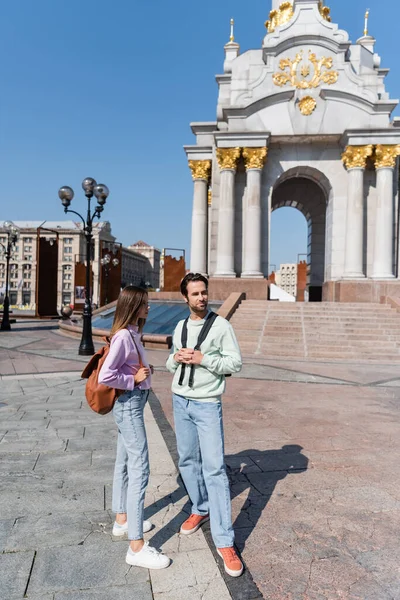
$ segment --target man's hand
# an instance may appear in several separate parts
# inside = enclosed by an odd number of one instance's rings
[[[150,368],[145,367],[141,367],[134,376],[135,385],[138,385],[147,379],[150,375]]]
[[[200,365],[202,361],[204,356],[201,352],[202,351],[195,350],[197,351],[193,351],[193,353],[189,361],[188,360],[188,364],[199,365]]]
[[[174,360],[178,363],[183,364],[181,363],[189,364],[192,357],[194,353],[194,350],[189,348],[183,348],[177,352],[174,356]]]

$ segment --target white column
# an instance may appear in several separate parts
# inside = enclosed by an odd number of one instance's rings
[[[191,272],[198,273],[207,274],[207,254],[208,232],[208,186],[211,168],[211,160],[199,160],[197,161],[189,161],[189,166],[192,172],[194,183],[194,188],[192,218],[191,251],[191,261],[190,268]]]
[[[261,268],[261,256],[262,252],[261,243],[262,219],[261,202],[261,183],[262,171],[267,153],[267,147],[261,148],[243,148],[243,155],[247,172],[246,193],[246,212],[244,222],[245,230],[244,234],[245,240],[242,278],[262,278],[263,274]]]
[[[344,279],[349,279],[364,278],[363,267],[364,241],[363,233],[364,227],[364,175],[367,159],[373,152],[373,145],[367,145],[365,146],[347,146],[342,156],[343,161],[348,170],[348,184],[345,250]]]
[[[220,179],[220,192],[218,212],[218,231],[217,254],[217,265],[214,277],[237,277],[234,268],[234,258],[235,194],[235,179],[237,163],[240,156],[240,148],[226,148],[223,149],[217,148],[217,158],[219,166],[221,170]]]
[[[377,202],[375,220],[375,231],[373,260],[371,277],[375,279],[389,279],[394,278],[393,267],[393,237],[394,215],[393,196],[394,192],[393,181],[396,158],[400,153],[400,147],[395,145],[377,145],[375,151],[376,184],[377,190]]]
[[[364,277],[363,270],[363,229],[364,225],[363,216],[363,202],[364,168],[357,167],[349,169],[348,174],[348,186],[347,209],[345,259],[344,278],[352,279]]]

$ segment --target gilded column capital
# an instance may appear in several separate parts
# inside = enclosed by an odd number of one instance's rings
[[[345,150],[342,155],[342,160],[346,168],[349,169],[360,168],[365,169],[366,165],[367,158],[373,156],[373,145],[366,145],[364,146],[347,146]]]
[[[220,170],[236,170],[238,161],[240,157],[241,153],[240,147],[236,147],[232,148],[216,148],[216,155],[218,163]]]
[[[207,181],[210,179],[211,169],[211,160],[189,160],[189,168],[191,169],[192,175],[193,180],[198,180],[202,179]]]
[[[396,159],[400,154],[400,145],[380,145],[380,144],[376,146],[375,151],[374,160],[376,169],[383,168],[394,168],[396,163]]]
[[[255,169],[262,170],[264,166],[266,159],[268,150],[267,147],[260,147],[256,148],[243,148],[242,153],[244,159],[245,165],[246,170]]]

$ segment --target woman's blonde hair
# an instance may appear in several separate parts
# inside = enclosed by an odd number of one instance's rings
[[[135,323],[138,325],[140,333],[142,331],[145,323],[145,319],[137,319],[138,312],[145,301],[147,304],[148,294],[145,289],[130,285],[127,285],[120,293],[117,303],[112,327],[110,333],[111,337],[116,334],[120,330],[125,328],[130,324]]]

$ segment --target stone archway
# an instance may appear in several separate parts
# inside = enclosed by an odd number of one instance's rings
[[[310,301],[320,301],[322,297],[322,287],[325,280],[326,217],[331,187],[329,181],[322,173],[310,167],[291,169],[282,174],[274,185],[271,202],[271,212],[282,207],[292,207],[297,209],[305,216],[308,226],[308,263],[309,267],[308,282],[309,297]]]

